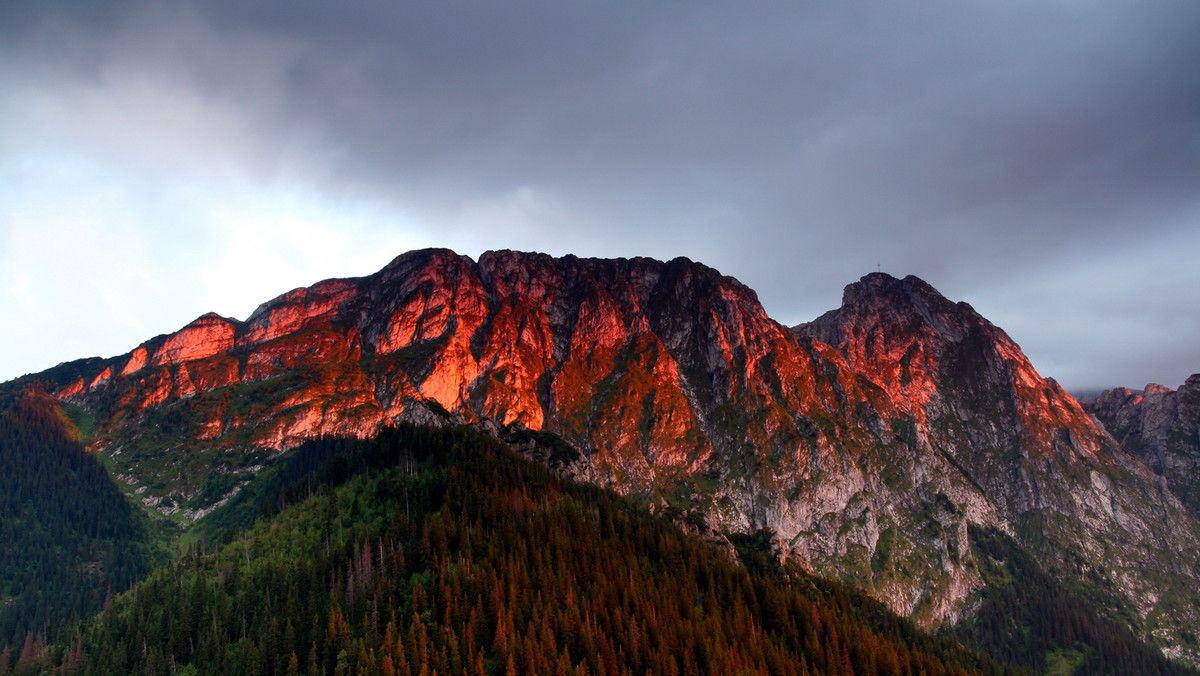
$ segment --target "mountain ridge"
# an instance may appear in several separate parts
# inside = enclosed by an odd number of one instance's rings
[[[263,303],[244,323],[209,314],[114,359],[70,363],[45,374],[56,397],[94,412],[98,426],[90,447],[106,455],[147,507],[176,520],[204,512],[198,476],[216,471],[241,481],[280,450],[320,433],[367,437],[391,420],[446,421],[543,430],[562,437],[583,452],[575,476],[645,497],[658,508],[718,531],[773,530],[779,549],[811,570],[850,581],[926,626],[952,622],[970,614],[985,586],[971,550],[968,526],[998,527],[1012,533],[1061,579],[1100,579],[1112,614],[1132,606],[1136,628],[1181,656],[1198,654],[1179,631],[1197,621],[1193,604],[1200,527],[1142,463],[1127,454],[1057,383],[1040,377],[1013,341],[963,303],[952,303],[921,280],[874,273],[847,287],[841,308],[790,330],[769,317],[750,288],[692,260],[554,258],[508,251],[489,252],[476,261],[444,249],[404,253],[372,276],[324,281]]]

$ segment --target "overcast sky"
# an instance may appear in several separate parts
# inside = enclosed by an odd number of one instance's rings
[[[754,287],[772,317],[791,326],[839,305],[843,286],[874,270],[923,277],[952,300],[965,300],[1015,338],[1042,373],[1076,389],[1161,383],[1175,388],[1200,368],[1200,8],[1196,0],[1110,1],[733,3],[489,2],[12,2],[0,7],[0,381],[79,357],[118,355],[209,310],[243,319],[263,300],[324,278],[367,275],[409,249],[443,245],[473,257],[499,247],[585,256],[688,256]]]

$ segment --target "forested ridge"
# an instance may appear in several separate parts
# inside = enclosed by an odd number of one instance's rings
[[[139,673],[262,674],[638,674],[747,673],[792,674],[996,674],[1009,672],[950,639],[929,637],[853,590],[780,569],[751,572],[712,547],[685,537],[675,526],[611,492],[562,481],[549,470],[517,456],[495,440],[465,430],[435,430],[403,426],[366,442],[318,440],[296,450],[295,460],[311,470],[274,483],[273,513],[218,548],[200,540],[175,562],[109,602],[99,616],[82,623],[24,671],[46,669],[75,674]]]
[[[100,464],[77,443],[77,431],[53,399],[36,389],[0,393],[0,544],[0,671],[11,661],[32,656],[54,637],[58,627],[74,615],[85,616],[98,611],[106,595],[123,591],[149,571],[146,518],[128,502]]]

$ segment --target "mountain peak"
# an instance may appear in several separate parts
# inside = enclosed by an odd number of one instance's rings
[[[961,410],[987,402],[989,416],[1008,416],[1030,436],[1025,447],[1047,453],[1061,445],[1068,456],[1093,454],[1100,449],[1103,435],[1074,399],[1056,383],[1040,376],[1015,342],[966,303],[950,301],[925,281],[911,274],[901,279],[876,271],[845,287],[842,306],[809,323],[792,328],[793,333],[825,342],[837,349],[855,370],[888,390],[898,408],[912,412],[919,420],[946,415],[945,408]],[[1071,430],[1069,445],[1055,441],[1066,437],[1059,430]],[[968,395],[972,404],[959,400]]]
[[[1148,396],[1155,395],[1165,395],[1174,392],[1174,390],[1166,386],[1156,383],[1148,383],[1144,388],[1144,394]]]
[[[794,334],[813,338],[835,347],[854,362],[851,344],[862,340],[868,334],[874,334],[878,341],[892,342],[903,337],[924,334],[930,339],[960,342],[971,325],[988,324],[967,303],[952,303],[927,282],[911,274],[901,279],[886,273],[873,272],[844,287],[841,307],[824,314],[813,321],[791,328]]]
[[[856,282],[846,285],[843,296],[843,304],[851,303],[860,297],[883,296],[899,293],[910,296],[919,296],[933,298],[944,299],[943,295],[924,280],[914,275],[908,275],[902,278],[898,278],[888,273],[880,272],[872,272],[862,277]]]
[[[845,287],[840,313],[856,317],[860,323],[865,320],[888,325],[892,331],[916,330],[924,325],[934,330],[940,338],[956,342],[961,340],[971,325],[987,322],[966,303],[955,303],[947,299],[931,285],[913,274],[900,279],[877,271],[864,276],[860,280]]]

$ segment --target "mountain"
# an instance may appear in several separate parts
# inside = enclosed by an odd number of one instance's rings
[[[1194,516],[1200,517],[1200,374],[1194,374],[1176,391],[1157,384],[1148,384],[1142,393],[1136,393],[1124,388],[1106,390],[1088,405],[1088,409],[1125,448],[1165,478],[1168,487],[1188,508]]]
[[[209,314],[118,357],[68,363],[34,376],[60,400],[87,411],[96,420],[89,448],[101,454],[146,507],[186,527],[228,503],[284,450],[318,434],[370,436],[394,421],[474,425],[495,434],[570,450],[566,473],[640,498],[701,536],[713,539],[768,529],[778,555],[809,570],[854,584],[925,627],[952,623],[973,615],[987,599],[988,560],[981,559],[972,527],[1006,534],[1056,580],[1081,591],[1106,614],[1177,657],[1200,657],[1194,627],[1200,626],[1200,525],[1142,462],[1129,454],[1058,385],[1039,376],[1014,342],[963,303],[951,303],[922,281],[875,274],[847,287],[841,308],[792,330],[770,319],[750,288],[705,266],[685,260],[595,260],[500,251],[485,253],[477,262],[444,249],[405,253],[373,276],[322,282],[264,303],[244,322]]]
[[[873,274],[846,288],[842,307],[793,330],[835,346],[854,370],[886,389],[911,418],[922,456],[942,456],[967,476],[998,520],[1054,574],[1097,580],[1132,604],[1132,611],[1144,617],[1169,609],[1183,628],[1197,625],[1187,586],[1196,574],[1196,524],[1150,470],[1129,454],[1054,381],[1040,377],[1014,341],[964,303],[951,303],[920,279]]]

